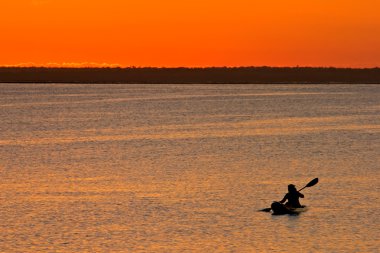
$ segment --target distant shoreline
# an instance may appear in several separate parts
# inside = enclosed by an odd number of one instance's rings
[[[380,84],[380,68],[330,68],[318,67],[220,67],[198,68],[152,68],[148,67],[138,68],[57,68],[31,67],[0,67],[0,83],[92,83],[161,84],[165,83],[176,84],[286,84],[284,83],[296,84]]]

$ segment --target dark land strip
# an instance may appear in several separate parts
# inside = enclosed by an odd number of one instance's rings
[[[0,83],[147,83],[158,84],[162,83],[183,84],[191,83],[240,84],[259,84],[300,83],[319,83],[372,84],[380,84],[380,68],[323,68],[301,67],[237,67],[233,68],[225,67],[195,68],[152,68],[148,67],[140,68],[52,68],[30,67],[0,67]]]

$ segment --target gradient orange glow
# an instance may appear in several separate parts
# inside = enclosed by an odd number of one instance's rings
[[[167,67],[184,66],[293,66],[297,65],[306,66],[367,67],[380,66],[380,0],[320,0],[316,1],[294,0],[163,0],[0,0],[0,65],[23,65],[72,66],[95,65],[106,66],[113,64],[124,66],[163,66]]]

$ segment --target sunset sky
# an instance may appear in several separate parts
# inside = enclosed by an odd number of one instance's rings
[[[150,66],[165,67],[188,66],[297,66],[380,67],[380,0],[318,0],[314,1],[296,0],[98,0],[0,0],[0,65],[80,66],[90,64],[101,66]]]

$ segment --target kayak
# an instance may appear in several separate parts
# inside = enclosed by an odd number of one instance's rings
[[[299,213],[307,211],[307,207],[305,206],[303,206],[299,208],[294,208],[288,207],[285,205],[281,203],[277,202],[273,202],[271,206],[272,211],[273,213],[271,214],[276,215],[293,214],[299,214]]]

